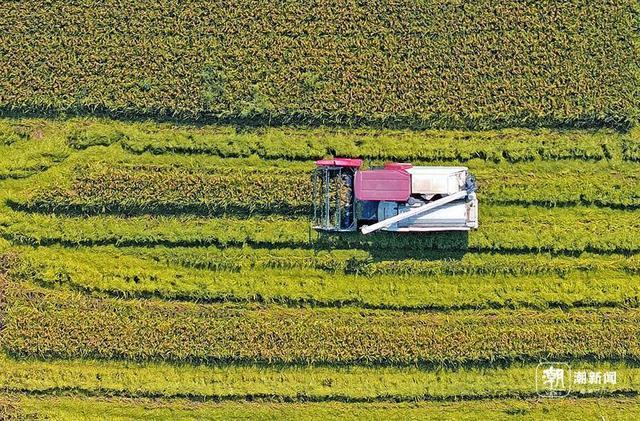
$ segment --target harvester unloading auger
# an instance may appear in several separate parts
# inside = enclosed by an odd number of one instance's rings
[[[316,161],[317,167],[313,174],[313,225],[316,230],[332,232],[353,232],[359,229],[364,235],[379,230],[402,232],[462,231],[478,227],[478,203],[475,192],[475,180],[466,167],[415,166],[404,163],[387,163],[384,168],[361,170],[362,159],[337,158]]]

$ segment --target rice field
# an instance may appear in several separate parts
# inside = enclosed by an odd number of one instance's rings
[[[636,418],[640,388],[640,187],[640,166],[631,147],[640,141],[636,131],[591,130],[507,129],[490,132],[307,128],[263,128],[240,131],[233,127],[121,121],[92,118],[51,119],[5,118],[0,123],[0,200],[0,276],[2,292],[0,376],[2,417],[49,417],[55,419],[91,419],[107,413],[112,419],[337,418],[402,419],[409,417],[455,419],[472,416],[496,419]],[[471,233],[343,235],[320,235],[310,229],[310,174],[316,157],[357,154],[372,166],[388,160],[410,160],[415,163],[468,166],[478,178],[481,228]],[[570,395],[563,399],[541,399],[535,385],[541,361],[569,363],[566,382]],[[580,384],[573,375],[584,372],[612,376]]]

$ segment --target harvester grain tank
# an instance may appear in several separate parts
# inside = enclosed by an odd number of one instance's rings
[[[362,159],[336,158],[316,161],[316,168],[312,175],[313,187],[313,226],[316,230],[330,232],[353,232],[359,230],[364,235],[378,230],[400,232],[464,231],[478,227],[478,203],[475,191],[475,180],[466,167],[416,166],[405,163],[388,163],[382,168],[362,170]]]

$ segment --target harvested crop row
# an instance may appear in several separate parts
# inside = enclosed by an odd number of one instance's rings
[[[126,166],[95,162],[75,167],[65,187],[57,180],[46,182],[27,197],[14,202],[19,209],[87,214],[104,213],[138,214],[143,213],[168,214],[182,213],[211,214],[231,213],[238,214],[262,213],[309,214],[311,210],[311,182],[310,173],[273,167],[270,171],[247,168],[225,168],[205,170],[159,166]],[[476,174],[480,200],[484,203],[507,204],[532,204],[548,206],[586,204],[615,207],[640,207],[640,167],[636,164],[588,163],[565,163],[547,162],[510,165],[470,164],[470,168]]]
[[[470,398],[474,399],[505,396],[529,396],[535,393],[536,364],[514,364],[505,368],[469,368],[425,370],[415,367],[367,367],[359,366],[337,367],[309,366],[201,365],[173,365],[165,363],[139,363],[91,360],[55,360],[43,361],[31,359],[21,360],[0,356],[0,379],[6,391],[53,394],[68,390],[90,395],[103,394],[141,398],[146,397],[187,397],[194,400],[206,400],[271,397],[275,400],[316,400],[361,402],[366,401],[410,401]],[[616,384],[602,384],[594,387],[597,393],[640,392],[640,368],[622,363],[593,363],[572,361],[572,371],[613,371],[617,373]],[[575,389],[575,395],[586,395]],[[567,379],[567,387],[572,379]]]
[[[441,0],[396,2],[380,1],[354,2],[342,0],[309,6],[302,0],[293,0],[281,5],[259,4],[252,0],[198,1],[178,5],[171,1],[84,0],[80,3],[45,4],[35,0],[3,3],[0,9],[1,56],[0,108],[25,111],[106,111],[113,114],[184,117],[210,117],[254,122],[377,123],[393,126],[440,127],[489,127],[557,125],[624,126],[638,116],[637,76],[637,3],[631,0],[614,0],[603,2],[566,1],[561,8],[553,2],[533,2],[480,0],[471,5]],[[39,64],[30,58],[41,57]]]
[[[231,127],[212,127],[184,129],[136,124],[113,124],[89,123],[76,128],[68,136],[69,145],[79,149],[97,145],[107,146],[119,142],[125,149],[137,153],[150,152],[154,154],[178,153],[183,154],[201,154],[224,157],[242,157],[257,156],[267,159],[283,158],[297,160],[310,160],[323,158],[327,156],[355,156],[369,160],[424,161],[449,161],[464,162],[475,159],[497,162],[504,161],[513,163],[522,161],[571,159],[584,160],[621,159],[624,137],[615,132],[605,130],[595,131],[566,131],[511,129],[496,131],[465,132],[461,131],[432,131],[414,132],[408,131],[342,130],[279,128],[269,128],[248,132],[239,131]]]
[[[599,162],[595,163],[577,162],[546,162],[544,163],[527,163],[510,165],[469,163],[469,168],[477,176],[478,190],[483,202],[506,204],[534,204],[548,206],[584,204],[589,205],[617,207],[640,207],[640,166],[636,164]]]
[[[632,153],[635,135],[626,136],[610,130],[589,131],[585,130],[509,129],[494,131],[401,131],[362,129],[328,129],[262,128],[250,131],[224,126],[184,127],[150,122],[138,123],[88,118],[61,121],[23,119],[16,120],[0,119],[0,136],[10,143],[21,139],[23,131],[14,132],[13,127],[37,125],[46,127],[45,138],[50,136],[66,138],[69,145],[77,149],[83,149],[93,146],[107,146],[119,143],[129,151],[137,153],[150,152],[154,154],[204,154],[209,158],[260,157],[266,159],[312,160],[332,156],[355,156],[374,161],[381,160],[436,162],[464,162],[477,159],[495,162],[505,161],[510,163],[538,160],[610,160],[633,159]]]
[[[221,174],[229,174],[239,170],[244,171],[262,171],[307,174],[315,167],[313,160],[291,160],[279,158],[266,159],[256,156],[231,158],[205,154],[166,154],[132,153],[122,148],[119,144],[109,146],[84,149],[75,153],[73,163],[60,170],[68,177],[74,174],[73,165],[84,167],[94,165],[106,165],[113,167],[145,168],[164,167],[176,169],[187,169],[191,171]],[[621,164],[620,160],[614,161]]]
[[[9,303],[3,333],[2,348],[11,355],[24,357],[159,360],[182,362],[244,362],[360,364],[433,364],[440,365],[547,359],[568,360],[586,358],[640,360],[640,309],[513,311],[485,311],[445,314],[353,309],[317,309],[268,306],[203,305],[165,302],[90,298],[74,293],[36,288],[23,283],[10,283],[7,293]]]
[[[35,119],[8,119],[0,118],[0,180],[25,178],[45,170],[64,160],[71,154],[72,150],[69,146],[64,131],[54,130],[41,120]]]
[[[120,253],[114,250],[90,249],[79,251],[56,248],[39,248],[31,250],[22,248],[19,253],[25,261],[16,263],[9,273],[16,279],[28,279],[49,288],[68,288],[92,294],[129,298],[157,297],[163,299],[209,302],[254,302],[277,303],[293,306],[310,305],[326,307],[352,306],[379,309],[422,310],[444,310],[500,308],[599,307],[608,306],[639,307],[640,286],[635,281],[640,279],[640,261],[636,258],[623,264],[637,274],[612,269],[595,271],[597,259],[591,264],[585,258],[582,265],[560,275],[553,273],[534,275],[506,276],[502,274],[461,275],[454,273],[468,271],[463,262],[458,269],[455,262],[431,262],[432,273],[427,276],[399,276],[391,270],[385,275],[354,276],[311,269],[289,268],[285,269],[255,268],[234,272],[220,272],[179,267]],[[525,256],[498,256],[497,261],[491,261],[493,256],[483,255],[488,261],[485,266],[498,266],[501,261],[521,259],[522,272],[527,271],[526,262],[534,260]],[[538,258],[537,264],[544,265],[544,259]],[[389,267],[395,268],[394,261],[388,261]],[[619,263],[625,258],[616,256]],[[559,259],[546,259],[551,263]]]
[[[530,420],[550,419],[568,421],[579,419],[618,419],[622,413],[631,420],[640,418],[640,398],[619,396],[578,399],[534,399],[528,400],[514,399],[482,401],[397,403],[340,403],[334,402],[312,403],[237,402],[207,403],[182,400],[93,398],[85,397],[38,397],[19,395],[18,405],[25,417],[52,419],[101,419],[106,414],[117,415],[125,419],[171,419],[176,421],[235,419],[256,419],[260,420],[287,419],[359,420],[364,419],[381,421],[407,419],[417,420],[424,419],[452,420],[469,419],[469,414],[478,419],[513,419],[515,413],[521,418]]]
[[[28,138],[28,134],[20,130],[16,130],[16,127],[13,126],[9,120],[0,119],[0,146],[8,146],[25,139]]]
[[[383,256],[363,249],[335,250],[314,250],[303,248],[253,248],[246,246],[239,248],[197,247],[129,247],[97,246],[85,248],[69,248],[55,247],[20,248],[20,253],[25,257],[37,262],[52,261],[65,261],[86,262],[100,267],[99,261],[111,266],[110,259],[138,258],[153,264],[218,272],[245,273],[264,269],[287,270],[312,269],[332,273],[368,276],[390,275],[401,276],[475,276],[480,275],[503,276],[554,275],[563,277],[575,272],[616,271],[640,275],[640,255],[604,255],[584,254],[577,256],[569,256],[545,254],[518,254],[476,253],[439,250],[427,250],[416,255],[419,259],[408,259],[404,250],[388,250]],[[0,238],[0,253],[10,244]]]
[[[581,207],[548,209],[535,207],[497,206],[484,206],[481,215],[482,229],[469,233],[436,233],[428,235],[381,233],[364,236],[358,234],[320,236],[310,231],[309,220],[278,217],[240,219],[232,218],[158,217],[134,217],[96,216],[83,218],[14,212],[0,215],[0,237],[24,245],[97,245],[144,246],[157,245],[180,246],[236,246],[245,244],[260,247],[318,248],[323,249],[328,247],[341,249],[356,248],[369,250],[373,256],[383,257],[393,249],[405,250],[405,258],[419,257],[434,250],[521,252],[579,253],[583,252],[606,253],[636,253],[640,251],[640,238],[635,234],[640,228],[637,212],[602,208]]]
[[[1,145],[0,139],[0,180],[5,179],[12,179],[25,178],[46,170],[57,163],[61,162],[69,156],[70,150],[63,141],[52,139],[48,141],[41,141],[21,140],[9,145]]]
[[[98,255],[113,256],[127,255],[140,257],[157,262],[191,268],[219,271],[244,272],[259,269],[317,269],[332,273],[343,273],[370,276],[390,274],[403,276],[420,275],[432,276],[443,275],[556,275],[563,276],[575,272],[611,270],[618,270],[630,273],[640,273],[640,255],[627,256],[621,255],[594,255],[586,254],[575,257],[534,254],[457,253],[449,251],[426,251],[417,259],[407,259],[404,251],[396,252],[390,250],[383,256],[377,256],[368,251],[355,249],[346,250],[264,249],[246,247],[238,248],[183,248],[179,247],[123,248],[116,249],[112,247],[77,249],[69,250],[56,247],[35,249],[38,260],[47,255],[71,253],[74,260]]]
[[[332,156],[356,156],[364,159],[406,161],[449,161],[464,162],[475,159],[497,162],[504,161],[514,163],[523,161],[572,159],[581,160],[600,160],[620,156],[621,146],[620,136],[613,133],[530,131],[505,130],[498,132],[432,132],[350,133],[310,132],[305,136],[300,133],[272,129],[271,132],[256,134],[227,134],[191,136],[176,134],[146,134],[124,139],[122,144],[126,149],[137,153],[150,152],[157,154],[169,153],[206,154],[228,157],[241,157],[255,155],[268,159],[279,158],[312,160]]]
[[[273,217],[241,219],[229,218],[157,217],[146,216],[127,218],[112,216],[101,216],[84,218],[36,214],[15,213],[0,215],[0,235],[5,239],[22,244],[43,245],[60,243],[70,245],[100,245],[104,244],[149,246],[162,244],[199,246],[210,245],[224,246],[246,244],[270,246],[310,247],[308,221],[304,219],[289,219]]]
[[[417,165],[443,165],[462,164],[476,171],[498,171],[509,174],[512,168],[516,173],[548,173],[577,171],[593,178],[604,170],[619,170],[624,173],[637,174],[637,164],[623,160],[624,142],[632,144],[637,135],[604,131],[570,131],[532,130],[521,133],[522,129],[511,129],[494,132],[410,131],[371,131],[356,129],[345,130],[276,128],[251,131],[231,131],[227,127],[209,126],[186,135],[185,142],[196,143],[199,137],[214,136],[233,136],[230,148],[239,147],[250,138],[264,145],[264,149],[243,153],[238,153],[239,157],[230,157],[223,153],[210,152],[199,154],[159,153],[133,153],[115,142],[105,142],[106,147],[84,149],[78,152],[76,161],[79,165],[106,164],[113,166],[142,167],[164,166],[188,168],[192,170],[222,173],[230,173],[239,168],[247,170],[270,170],[307,173],[314,168],[314,157],[299,157],[283,156],[286,152],[296,154],[315,142],[322,142],[328,152],[318,157],[344,156],[364,158],[364,167],[379,166],[388,161],[409,161]],[[151,126],[147,123],[132,133],[122,123],[114,121],[100,126],[100,133],[107,129],[107,134],[95,135],[111,138],[113,129],[126,148],[126,136],[148,137],[152,136],[180,137],[180,128]],[[77,129],[67,128],[61,132],[67,137],[83,133],[81,124]],[[424,151],[434,149],[435,156],[429,152],[410,158],[407,151]],[[541,154],[539,158],[524,152],[517,152],[523,147]],[[499,159],[500,154],[511,155],[510,159]],[[599,159],[597,149],[604,155]],[[568,139],[575,139],[573,147]]]

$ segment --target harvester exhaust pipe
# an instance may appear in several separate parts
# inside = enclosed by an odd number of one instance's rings
[[[469,193],[465,190],[441,198],[430,203],[402,213],[369,226],[363,226],[361,229],[362,234],[367,234],[388,227],[393,224],[406,219],[423,214],[431,210],[442,206],[459,199],[465,198]]]

